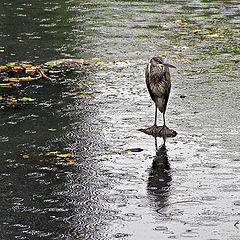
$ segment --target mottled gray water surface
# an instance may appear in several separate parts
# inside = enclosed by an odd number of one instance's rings
[[[159,239],[238,240],[240,236],[240,186],[239,182],[240,164],[239,136],[240,96],[239,77],[240,1],[76,1],[65,1],[31,2],[22,0],[17,2],[3,1],[0,11],[0,65],[13,61],[31,61],[41,63],[60,58],[97,59],[98,64],[56,77],[53,81],[44,80],[20,84],[11,89],[0,88],[0,97],[25,94],[37,101],[19,108],[0,106],[0,128],[1,198],[0,235],[2,239]],[[149,58],[159,54],[166,55],[168,61],[178,68],[171,69],[172,81],[172,90],[166,115],[167,125],[179,133],[175,138],[167,139],[166,147],[162,147],[162,139],[157,139],[136,130],[151,126],[154,120],[154,108],[145,86],[144,71]],[[133,148],[142,148],[142,152],[123,152]],[[60,158],[60,155],[72,154],[70,159]],[[159,113],[159,125],[162,120]]]

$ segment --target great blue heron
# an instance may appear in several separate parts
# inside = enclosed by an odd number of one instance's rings
[[[160,57],[156,56],[158,57],[153,57],[148,64],[146,70],[146,82],[148,90],[152,99],[155,103],[156,108],[155,109],[155,118],[154,127],[157,127],[157,110],[158,108],[163,115],[163,126],[162,131],[161,129],[164,139],[166,135],[166,130],[165,113],[168,101],[171,88],[171,79],[169,70],[169,66],[174,68],[176,67],[166,62],[165,61],[163,57]]]

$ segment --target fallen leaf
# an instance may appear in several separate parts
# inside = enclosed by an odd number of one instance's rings
[[[5,81],[9,81],[16,82],[20,82],[18,78],[6,78],[2,80]]]
[[[58,151],[54,151],[56,152],[49,152],[49,155],[56,155],[60,152]]]
[[[183,20],[179,19],[175,21],[176,24],[180,26],[186,25],[187,23]]]
[[[220,33],[215,33],[213,34],[208,34],[204,35],[205,37],[214,38],[222,38],[225,36],[218,34]]]
[[[70,162],[74,162],[76,160],[72,159],[66,159],[66,161]]]
[[[36,100],[31,98],[25,97],[24,97],[17,100],[25,102],[29,101],[33,101]]]
[[[199,29],[196,29],[191,32],[195,34],[201,32],[203,30]]]
[[[26,69],[26,73],[28,73],[30,75],[34,75],[36,71],[35,69]]]
[[[0,87],[10,87],[11,86],[10,83],[2,83],[1,82]]]
[[[105,62],[98,62],[96,63],[100,65],[105,64]]]
[[[140,148],[131,148],[133,149],[122,150],[121,153],[135,152],[140,152],[144,150]]]
[[[9,105],[18,105],[20,103],[16,102],[10,102],[10,101],[6,103]]]
[[[34,67],[30,64],[22,64],[22,67],[26,68],[29,67]]]
[[[72,154],[58,154],[55,156],[64,158],[67,157],[74,157],[74,155]]]

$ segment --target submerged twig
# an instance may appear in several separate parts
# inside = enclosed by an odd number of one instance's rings
[[[42,77],[52,81],[53,79],[47,76],[46,75],[42,70],[39,70],[40,73]]]

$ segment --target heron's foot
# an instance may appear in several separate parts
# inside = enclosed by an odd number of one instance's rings
[[[167,133],[169,129],[168,127],[164,125],[164,127],[163,125],[161,131],[160,129],[160,134],[164,140],[164,144],[165,142],[167,137]]]
[[[158,131],[158,127],[155,123],[152,127],[149,128],[152,130],[153,135],[156,135],[157,134],[159,130]]]
[[[164,137],[162,136],[166,137],[166,133],[169,128],[166,126],[160,126],[154,125],[148,129],[152,134],[153,136],[157,136]]]
[[[169,129],[169,128],[165,125],[161,127],[160,133],[161,135],[165,134],[165,136]]]
[[[154,125],[150,127],[145,129],[139,129],[139,131],[141,131],[147,134],[157,137],[163,137],[164,131],[165,133],[165,137],[175,137],[177,134],[177,132],[172,129],[170,129],[166,126],[160,126]]]

